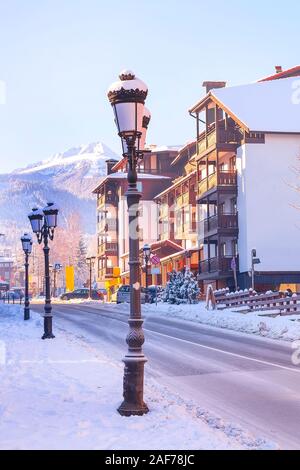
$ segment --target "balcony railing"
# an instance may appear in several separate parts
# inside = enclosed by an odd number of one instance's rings
[[[242,141],[243,137],[243,133],[241,129],[235,128],[230,127],[226,129],[219,127],[218,132],[218,143],[216,136],[215,124],[213,123],[210,127],[207,133],[205,131],[201,133],[198,139],[198,155],[200,154],[209,148],[217,144],[217,143],[222,144],[238,144]]]
[[[102,219],[98,224],[98,232],[99,234],[103,234],[107,232],[116,232],[117,228],[117,221],[114,219]]]
[[[183,207],[189,204],[189,192],[186,192],[176,198],[176,203],[177,207]]]
[[[238,218],[237,213],[223,213],[218,215],[214,215],[201,221],[200,222],[200,233],[203,232],[204,236],[210,232],[216,232],[219,230],[238,229]]]
[[[169,208],[168,204],[165,204],[161,205],[160,209],[159,216],[162,220],[162,218],[167,218],[169,214]]]
[[[236,171],[232,171],[220,171],[217,178],[217,172],[212,173],[207,177],[202,180],[198,183],[198,196],[201,196],[212,189],[221,186],[229,186],[236,187],[237,183],[237,176]]]
[[[225,256],[219,257],[221,258],[216,257],[201,261],[199,265],[199,271],[200,275],[203,274],[216,273],[223,274],[227,273],[229,274],[233,272],[231,268],[232,258],[233,260],[233,255],[229,255],[231,256]],[[238,269],[238,260],[236,257],[236,261],[237,271]]]
[[[98,274],[99,279],[101,280],[105,280],[105,278],[114,276],[113,275],[113,268],[111,267],[106,267],[99,269]]]
[[[118,251],[118,243],[116,242],[105,242],[98,246],[98,255],[100,256],[108,253],[112,254],[117,255]]]

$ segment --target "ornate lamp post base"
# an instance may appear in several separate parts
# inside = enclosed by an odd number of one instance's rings
[[[52,317],[44,317],[44,333],[42,337],[42,339],[51,339],[55,338],[55,337],[52,332]]]
[[[136,415],[140,416],[149,412],[149,408],[143,400],[143,391],[144,365],[147,360],[145,357],[130,357],[126,356],[123,360],[125,364],[124,375],[124,400],[118,409],[118,412],[123,416],[132,416]]]

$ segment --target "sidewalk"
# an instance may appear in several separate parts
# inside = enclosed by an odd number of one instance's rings
[[[116,411],[121,399],[123,372],[123,364],[114,361],[108,356],[108,352],[92,347],[79,338],[62,330],[56,330],[57,336],[54,340],[41,341],[42,319],[38,314],[33,313],[30,321],[24,322],[22,307],[0,305],[0,448],[5,449],[239,449],[270,448],[271,444],[260,439],[256,439],[229,423],[225,423],[206,410],[202,410],[176,396],[153,380],[146,377],[145,398],[150,408],[150,413],[143,417],[121,417]]]

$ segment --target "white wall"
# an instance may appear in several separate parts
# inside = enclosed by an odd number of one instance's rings
[[[251,249],[255,248],[262,263],[256,268],[261,271],[300,271],[300,211],[293,206],[300,205],[300,192],[295,191],[294,187],[297,183],[297,176],[293,169],[297,166],[300,170],[300,136],[267,134],[265,144],[247,144],[238,149],[237,158],[238,186],[239,237],[238,246],[240,257],[240,272],[250,271],[251,265]]]

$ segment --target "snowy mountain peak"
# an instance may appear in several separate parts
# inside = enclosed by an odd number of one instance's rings
[[[90,167],[89,175],[94,176],[100,170],[99,175],[103,175],[103,171],[105,166],[104,163],[107,159],[120,159],[120,157],[107,146],[101,142],[96,142],[98,143],[85,144],[75,147],[73,147],[62,153],[57,153],[48,159],[15,171],[14,174],[26,174],[39,172],[55,173],[59,169],[54,167],[60,167],[59,172],[66,167],[80,168],[83,165],[89,165]]]

